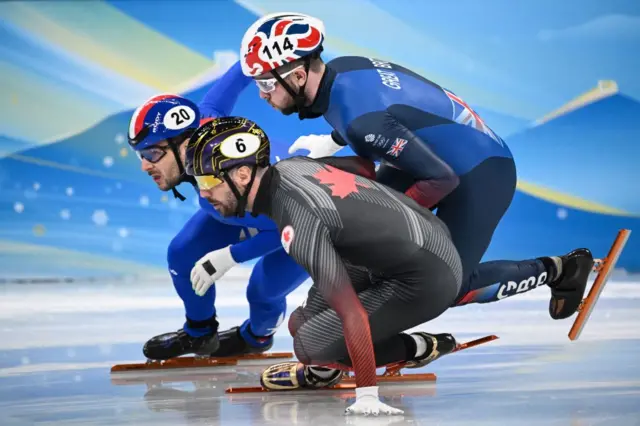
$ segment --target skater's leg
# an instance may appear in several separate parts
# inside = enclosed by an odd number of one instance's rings
[[[247,298],[250,309],[250,318],[247,326],[254,336],[269,336],[275,333],[286,316],[286,296],[296,289],[309,277],[308,273],[289,256],[285,251],[281,249],[271,253],[260,260],[254,267],[247,289]],[[251,337],[243,335],[243,337]]]
[[[403,265],[399,265],[394,271],[385,271],[385,278],[374,278],[372,286],[359,292],[358,296],[369,317],[369,322],[376,360],[376,365],[381,366],[397,362],[407,361],[415,356],[415,340],[405,335],[399,335],[404,331],[438,317],[451,305],[457,293],[459,282],[451,268],[440,258],[425,250],[420,250]],[[299,360],[306,364],[330,365],[337,362],[346,365],[351,365],[346,345],[342,323],[333,309],[327,309],[321,312],[309,312],[308,307],[313,306],[320,307],[320,304],[309,300],[292,321],[303,321],[297,328],[294,339],[294,350]]]
[[[206,334],[211,331],[206,323],[215,317],[215,285],[210,287],[206,294],[201,297],[195,294],[192,288],[190,273],[195,263],[203,256],[212,251],[223,248],[238,241],[240,237],[241,228],[227,225],[218,221],[203,210],[198,210],[189,220],[169,244],[167,258],[170,274],[176,291],[184,303],[187,320],[183,328],[188,335],[196,336]]]
[[[182,329],[156,336],[147,341],[143,348],[143,353],[147,358],[156,360],[167,359],[187,354],[208,355],[217,350],[219,346],[218,333],[218,322],[216,321],[214,304],[215,296],[215,286],[211,287],[207,293],[202,297],[196,295],[192,288],[190,278],[190,272],[196,261],[209,252],[220,249],[234,243],[239,239],[241,228],[221,224],[202,210],[198,210],[189,220],[169,244],[167,257],[169,270],[177,293],[183,301],[185,307],[186,321]]]
[[[331,308],[318,291],[316,286],[313,286],[309,289],[307,297],[302,306],[294,310],[290,316],[288,326],[291,336],[294,337],[302,324],[308,321],[313,317]],[[369,272],[364,268],[352,265],[344,261],[345,266],[355,291],[359,293],[373,286]]]
[[[358,296],[368,315],[376,362],[379,367],[401,362],[427,362],[451,352],[455,347],[455,341],[451,335],[430,335],[426,333],[405,334],[403,331],[439,316],[453,301],[459,287],[459,275],[455,276],[449,265],[431,253],[420,251],[404,265],[400,265],[393,272],[385,273],[385,278],[369,275],[368,271],[346,264],[347,270]],[[333,385],[341,379],[342,371],[329,367],[337,364],[348,367],[352,365],[347,349],[341,320],[325,301],[314,286],[310,290],[305,304],[294,311],[290,317],[289,328],[294,338],[295,353],[301,363],[287,362],[274,365],[263,372],[261,382],[264,387],[273,390],[288,390],[304,387],[320,388]]]
[[[438,205],[437,215],[448,227],[453,241],[460,255],[463,267],[463,281],[461,290],[456,304],[460,305],[472,302],[483,303],[494,301],[514,294],[517,288],[512,290],[509,282],[523,282],[531,284],[521,286],[521,291],[526,291],[547,283],[550,276],[547,266],[540,258],[521,261],[510,261],[504,260],[487,262],[479,264],[490,244],[495,230],[508,208],[514,196],[516,185],[516,172],[513,160],[505,158],[492,158],[485,161],[461,178],[459,187],[449,196]]]
[[[552,298],[550,304],[550,315],[557,320],[569,316],[575,312],[583,295],[587,280],[592,264],[592,256],[588,250],[580,249],[561,257],[545,257],[516,261],[501,260],[479,263],[488,248],[495,230],[510,204],[514,194],[516,185],[516,177],[515,166],[512,160],[504,158],[491,158],[482,163],[466,175],[461,178],[460,186],[438,206],[437,216],[448,226],[453,241],[460,255],[463,265],[463,284],[455,305],[492,302],[546,285],[552,288]]]
[[[447,309],[454,299],[459,287],[460,279],[442,259],[425,251],[420,251],[404,265],[399,265],[396,270],[385,273],[385,277],[370,276],[368,271],[346,264],[347,270],[358,296],[368,315],[376,362],[379,367],[402,362],[425,363],[451,352],[455,347],[455,340],[450,334],[430,335],[426,333],[405,334],[403,331],[435,318]],[[335,310],[331,309],[314,286],[310,291],[305,304],[294,311],[289,320],[289,329],[294,337],[295,354],[302,363],[288,362],[273,365],[263,372],[261,378],[262,386],[272,390],[289,390],[301,387],[319,388],[333,385],[341,380],[342,372],[330,366],[340,365],[347,368],[352,365],[346,345],[342,323]]]
[[[220,348],[212,355],[218,357],[236,356],[241,354],[266,352],[273,344],[273,335],[284,320],[286,313],[286,296],[303,283],[308,277],[308,273],[291,258],[282,248],[259,259],[253,270],[247,289],[247,298],[250,310],[250,318],[243,323],[240,327],[236,327],[220,332]]]

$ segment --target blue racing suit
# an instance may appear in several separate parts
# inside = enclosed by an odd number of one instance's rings
[[[463,264],[463,285],[455,303],[490,302],[546,284],[550,274],[541,260],[480,262],[490,243],[494,232],[513,199],[517,179],[514,159],[505,141],[492,131],[477,113],[453,92],[395,63],[363,57],[349,56],[337,58],[327,63],[316,97],[311,105],[300,110],[300,119],[324,117],[333,129],[332,138],[338,145],[347,145],[358,155],[380,163],[376,180],[405,193],[427,209],[437,209],[436,214],[448,227]]]
[[[230,246],[231,255],[238,264],[254,259],[261,258],[253,269],[247,288],[247,298],[250,309],[250,317],[241,327],[240,333],[246,341],[255,346],[259,345],[256,337],[272,335],[284,319],[286,312],[286,296],[308,278],[307,272],[285,253],[276,224],[264,215],[224,218],[203,198],[199,197],[200,208],[187,222],[169,244],[167,257],[169,270],[176,290],[184,303],[187,319],[184,328],[187,333],[194,336],[204,335],[210,331],[207,321],[216,315],[215,304],[215,285],[202,297],[196,295],[191,286],[190,273],[195,263],[207,253]],[[239,61],[214,83],[200,104],[202,118],[229,115],[240,93],[252,80],[243,76]]]

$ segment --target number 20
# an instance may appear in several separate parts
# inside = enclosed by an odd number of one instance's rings
[[[184,123],[185,120],[189,120],[191,118],[189,114],[186,110],[181,108],[178,112],[174,111],[171,115],[171,117],[175,119],[176,126],[181,124]]]

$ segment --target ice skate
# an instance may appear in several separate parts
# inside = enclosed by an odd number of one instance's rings
[[[421,368],[445,355],[452,353],[457,348],[457,343],[454,337],[450,334],[446,333],[433,335],[425,332],[416,332],[411,334],[422,337],[426,341],[427,347],[423,355],[416,357],[412,360],[408,360],[404,366],[404,368]]]
[[[339,383],[343,376],[343,371],[321,367],[315,367],[307,366],[295,361],[272,365],[261,374],[260,382],[263,388],[272,391],[281,391],[301,389],[317,389],[334,386]]]
[[[235,357],[250,354],[259,354],[269,351],[273,345],[273,336],[263,337],[253,336],[248,328],[246,331],[250,336],[251,342],[244,338],[241,332],[241,327],[234,327],[219,333],[219,347],[214,351],[210,353],[211,357],[221,358],[228,357]]]
[[[552,295],[549,306],[549,312],[551,317],[556,320],[568,318],[577,311],[583,299],[588,279],[594,265],[594,259],[589,249],[581,248],[559,257],[561,261],[561,270],[558,278],[548,284],[551,290]]]
[[[219,348],[219,342],[217,330],[202,336],[195,337],[188,334],[182,328],[176,332],[172,332],[159,335],[152,338],[146,342],[143,348],[143,353],[147,359],[154,361],[166,360],[188,354],[193,354],[197,356],[207,356]]]

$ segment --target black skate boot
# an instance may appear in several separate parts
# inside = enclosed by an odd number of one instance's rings
[[[219,346],[217,350],[213,351],[210,355],[212,357],[233,357],[248,354],[255,354],[267,352],[273,345],[274,340],[272,336],[264,337],[253,336],[248,326],[246,330],[250,337],[251,341],[247,341],[243,336],[241,332],[241,327],[234,327],[219,333]]]
[[[146,342],[143,348],[143,353],[149,360],[166,360],[188,354],[193,354],[197,356],[207,356],[219,348],[219,342],[217,328],[219,323],[214,319],[205,322],[212,329],[212,331],[202,336],[195,337],[188,334],[182,329],[175,332],[171,332],[159,335],[152,338]],[[186,321],[191,327],[196,323],[199,327],[193,328],[201,328],[204,322]]]
[[[423,338],[427,344],[427,348],[424,354],[406,362],[405,368],[421,368],[445,355],[450,354],[456,348],[457,343],[454,337],[450,334],[446,333],[433,335],[425,332],[416,332],[410,334],[419,336]]]
[[[304,388],[318,389],[333,386],[340,382],[343,377],[343,372],[340,370],[316,366],[306,366],[296,361],[290,361],[273,365],[265,370],[261,375],[260,382],[263,388],[273,391],[279,391],[294,390]]]
[[[549,306],[549,312],[551,317],[556,320],[568,318],[576,312],[579,307],[584,295],[589,276],[594,266],[594,261],[591,251],[585,248],[580,248],[558,258],[553,258],[557,273],[557,278],[548,284],[551,290],[552,295]]]

